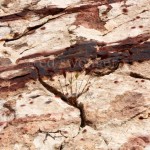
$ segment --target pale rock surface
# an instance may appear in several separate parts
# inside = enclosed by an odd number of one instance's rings
[[[136,69],[137,63],[131,66],[123,66],[123,69],[118,70],[113,74],[106,76],[100,78],[102,79],[95,78],[89,90],[89,92],[80,97],[78,100],[82,102],[84,106],[85,118],[88,124],[95,129],[100,131],[102,135],[108,142],[108,147],[110,148],[119,149],[119,145],[121,145],[125,142],[127,138],[134,136],[144,136],[149,137],[150,127],[149,121],[150,105],[150,93],[149,95],[150,87],[150,81],[145,79],[134,78],[128,75],[130,71],[135,72],[139,74],[144,74],[144,77],[149,77],[149,72],[148,74],[144,68],[145,72],[141,72],[140,69],[144,66],[142,64],[138,64],[138,69]],[[97,91],[95,93],[95,86],[96,88]],[[150,64],[148,62],[144,64]]]
[[[105,0],[103,1],[95,0],[12,0],[1,0],[0,3],[0,100],[0,150],[134,150],[150,150],[150,145],[150,48],[150,0]]]
[[[32,142],[35,143],[39,140],[40,136],[43,133],[46,136],[47,133],[52,132],[56,132],[61,133],[62,140],[57,141],[56,143],[53,139],[54,145],[58,143],[58,148],[60,144],[64,139],[66,137],[73,137],[77,135],[80,127],[80,122],[79,111],[73,107],[66,104],[52,94],[51,93],[47,93],[39,83],[33,84],[33,86],[31,82],[29,86],[27,85],[26,89],[22,90],[18,92],[11,98],[11,97],[7,98],[7,102],[6,103],[6,99],[2,101],[1,99],[1,114],[1,128],[1,142],[4,144],[1,144],[1,149],[6,149],[4,148],[9,147],[11,150],[11,147],[26,147],[26,144],[22,141],[27,140],[27,146],[30,146]],[[38,136],[34,140],[33,137],[38,133],[36,132],[40,132],[39,135],[39,139]],[[17,143],[18,140],[19,144],[20,145],[15,145],[12,143]],[[3,130],[2,131],[3,126],[7,128]],[[38,145],[34,146],[38,148]],[[3,107],[6,105],[6,108]],[[13,112],[10,110],[14,110]],[[52,142],[48,143],[49,144]]]
[[[87,127],[84,127],[76,137],[68,142],[66,142],[64,147],[62,148],[65,150],[73,150],[75,149],[80,150],[84,149],[89,150],[93,149],[97,150],[108,149],[107,144],[106,142],[105,144],[105,140],[101,137],[101,134],[90,127],[86,126]]]

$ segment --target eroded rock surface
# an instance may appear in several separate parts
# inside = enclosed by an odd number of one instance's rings
[[[0,149],[5,150],[100,150],[150,150],[150,73],[149,69],[150,65],[150,0],[139,0],[137,1],[129,0],[52,0],[1,0],[0,3],[0,105]]]

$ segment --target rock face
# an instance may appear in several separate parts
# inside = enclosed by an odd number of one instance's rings
[[[1,0],[0,3],[0,105],[0,149],[3,150],[108,150],[150,150],[150,42],[150,0],[79,0],[8,0]]]

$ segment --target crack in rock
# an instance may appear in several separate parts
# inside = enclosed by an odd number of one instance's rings
[[[39,82],[49,91],[55,95],[60,97],[63,101],[69,105],[70,105],[76,108],[80,111],[81,123],[81,127],[83,127],[86,125],[85,122],[86,124],[85,117],[83,108],[83,104],[81,103],[78,104],[77,102],[77,98],[81,95],[76,96],[78,97],[74,96],[68,97],[61,92],[57,90],[57,89],[52,86],[51,86],[43,81],[41,77],[40,78],[39,69],[35,66],[34,66],[36,69],[38,77]]]
[[[144,76],[138,73],[132,72],[131,71],[129,75],[134,78],[147,80],[150,80],[150,78]]]

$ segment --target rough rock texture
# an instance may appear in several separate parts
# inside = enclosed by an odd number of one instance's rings
[[[25,0],[1,0],[0,3],[0,100],[0,149],[4,150],[150,150],[150,42],[150,0]]]

